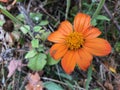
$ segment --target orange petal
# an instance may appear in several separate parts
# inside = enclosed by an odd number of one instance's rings
[[[74,30],[78,32],[84,32],[89,26],[90,28],[90,23],[91,19],[89,15],[81,13],[79,13],[75,16],[74,23]]]
[[[83,33],[85,39],[92,39],[98,37],[101,33],[101,31],[97,28],[93,27],[89,27],[91,28],[88,28],[86,32]]]
[[[58,31],[59,31],[64,35],[69,35],[72,31],[73,33],[73,28],[71,23],[70,22],[66,20],[67,21],[63,21],[60,25],[58,29]]]
[[[53,42],[56,43],[63,43],[65,40],[65,36],[58,31],[56,31],[52,33],[48,36],[48,40]]]
[[[96,39],[91,39],[87,40],[89,39],[85,40],[84,47],[86,50],[87,51],[94,55],[99,56],[103,56],[108,55],[111,51],[111,47],[107,40],[106,40],[99,38],[94,38]]]
[[[61,44],[55,44],[51,47],[50,51],[50,55],[56,60],[60,59],[67,51],[69,49],[65,46],[67,45]]]
[[[93,56],[84,49],[82,47],[82,50],[81,48],[76,56],[79,57],[79,59],[77,59],[77,64],[80,68],[81,69],[85,71],[86,70],[87,70],[93,58]],[[78,55],[79,56],[77,56],[77,55]]]
[[[79,57],[76,56],[77,53],[74,51],[67,51],[67,52],[64,56],[61,62],[61,64],[64,70],[67,74],[69,74],[74,70],[76,63],[76,61]]]

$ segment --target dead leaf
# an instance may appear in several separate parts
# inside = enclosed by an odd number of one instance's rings
[[[117,73],[116,70],[116,65],[113,59],[111,59],[111,63],[105,62],[104,61],[104,65],[112,72],[115,73]]]
[[[106,88],[106,90],[113,90],[113,85],[107,81],[104,83],[104,85]]]
[[[13,35],[15,41],[19,41],[20,37],[20,32],[16,31],[13,31],[11,34]]]
[[[9,46],[12,46],[14,43],[14,38],[12,34],[7,32],[5,38],[6,42],[8,42]]]
[[[118,73],[115,77],[114,81],[113,79],[114,90],[120,90],[120,75]]]
[[[41,80],[40,82],[40,77],[38,73],[36,72],[35,74],[31,74],[31,72],[28,76],[29,81],[27,85],[25,86],[26,90],[43,90],[43,86]]]
[[[114,73],[116,73],[116,69],[112,67],[109,67],[109,70]]]
[[[22,61],[20,60],[11,60],[8,67],[9,71],[7,78],[8,76],[8,78],[12,76],[17,69],[20,71],[22,66]]]
[[[0,2],[5,2],[5,3],[9,1],[7,0],[0,0]]]

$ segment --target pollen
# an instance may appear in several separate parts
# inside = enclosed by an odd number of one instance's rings
[[[80,48],[82,48],[82,47],[84,43],[84,39],[82,34],[77,32],[71,32],[73,33],[69,33],[71,34],[67,36],[66,40],[66,44],[70,50],[76,50]]]

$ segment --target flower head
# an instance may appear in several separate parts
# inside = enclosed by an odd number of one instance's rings
[[[73,26],[68,20],[62,22],[57,30],[48,36],[48,40],[55,43],[54,44],[51,48],[50,51],[51,56],[56,60],[62,58],[61,63],[62,66],[65,72],[69,74],[73,71],[76,65],[77,64],[82,70],[86,70],[89,66],[92,60],[94,55],[97,56],[104,56],[109,54],[111,50],[111,48],[110,44],[105,40],[97,37],[101,34],[101,31],[97,28],[92,26],[90,22],[91,20],[90,16],[86,14],[80,13],[78,13],[75,17]]]

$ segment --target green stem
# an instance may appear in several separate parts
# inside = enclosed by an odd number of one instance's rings
[[[67,6],[66,4],[67,7],[66,8],[65,19],[67,19],[70,6],[71,0],[67,0]]]
[[[92,62],[88,70],[87,74],[88,74],[86,83],[85,88],[87,90],[89,89],[89,85],[92,78]]]
[[[105,0],[100,0],[100,2],[95,12],[92,17],[92,20],[96,19],[95,18],[99,13],[103,6],[105,2]]]
[[[0,7],[1,12],[8,17],[15,23],[19,24],[21,26],[24,24],[16,18],[10,13],[6,10],[1,8]],[[34,38],[31,32],[29,32],[30,36],[34,39]]]
[[[7,11],[8,10],[2,9],[0,7],[1,12],[8,17],[14,22],[19,24],[22,25],[22,23],[11,14]]]

